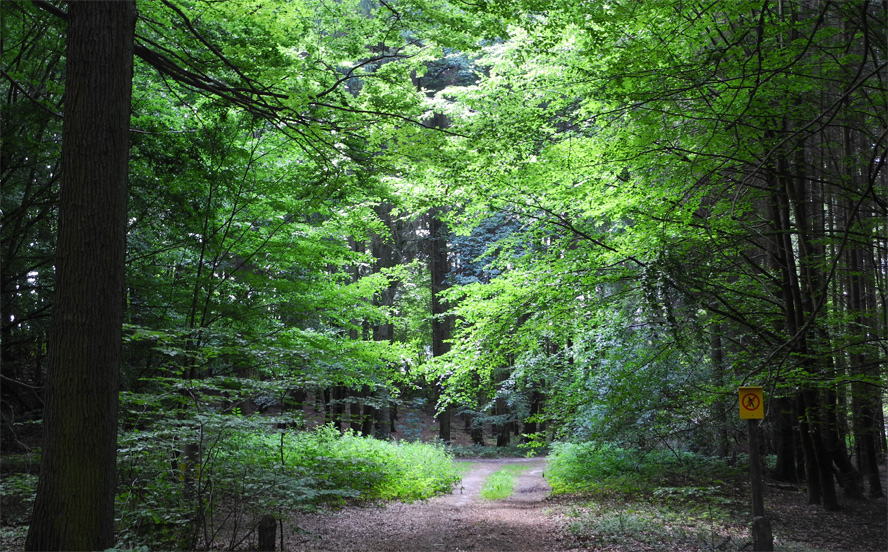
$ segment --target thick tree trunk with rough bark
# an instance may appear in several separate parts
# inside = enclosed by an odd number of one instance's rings
[[[807,409],[808,421],[816,466],[817,476],[820,480],[822,503],[824,509],[828,511],[836,511],[840,509],[836,493],[832,462],[824,437],[823,418],[821,401],[816,390],[807,390],[802,392],[804,402]]]
[[[35,505],[26,550],[102,550],[114,546],[114,504],[116,477],[118,385],[123,307],[129,132],[133,69],[133,40],[137,12],[133,1],[70,2],[68,13],[67,59],[62,158],[63,181],[60,196],[54,308],[49,345],[42,461]]]
[[[859,471],[866,477],[870,497],[877,498],[884,496],[879,473],[879,446],[878,441],[880,433],[877,423],[877,412],[880,406],[878,385],[866,383],[866,380],[877,381],[879,376],[877,371],[866,366],[879,364],[870,362],[865,353],[855,352],[850,355],[852,373],[855,378],[851,386],[854,436],[856,445]],[[867,328],[869,322],[866,317],[866,301],[864,300],[866,283],[863,273],[864,268],[862,260],[864,253],[859,247],[851,247],[848,253],[849,263],[849,309],[856,317],[852,328]]]

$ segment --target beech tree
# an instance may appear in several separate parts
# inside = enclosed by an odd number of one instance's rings
[[[403,137],[425,128],[413,114],[418,103],[408,77],[418,51],[397,32],[401,17],[366,17],[356,4],[341,5],[337,10],[317,10],[318,19],[309,19],[310,7],[303,3],[249,11],[250,24],[243,25],[246,6],[217,6],[194,17],[188,8],[166,1],[142,3],[143,16],[136,34],[137,13],[133,2],[72,2],[67,12],[51,3],[37,0],[34,5],[67,23],[65,103],[59,231],[55,266],[56,280],[46,388],[45,443],[38,495],[27,545],[28,549],[98,549],[112,546],[119,369],[127,231],[127,182],[133,55],[161,74],[193,91],[264,120],[292,141],[323,175],[319,187],[305,194],[322,202],[345,193],[345,182],[357,182],[368,173],[355,167],[384,163],[369,156],[383,135],[393,131],[387,119],[408,127],[396,131]],[[237,268],[211,284],[208,297],[200,298],[202,261],[194,284],[188,323],[192,329],[207,327],[210,298]],[[202,239],[201,259],[211,254],[215,278],[221,266],[233,260],[231,250],[210,250],[207,230],[229,232],[231,220],[214,229],[208,212]],[[345,35],[317,28],[327,42],[325,51],[305,36],[311,22],[349,29]],[[374,80],[358,82],[366,67],[384,62],[409,61],[401,64],[390,64]],[[238,32],[251,36],[241,46],[221,46],[221,36],[236,42]],[[377,36],[377,53],[366,52],[364,40]],[[249,271],[252,258],[242,257],[239,267]],[[10,319],[5,326],[9,330],[23,322]],[[192,340],[187,348],[196,351],[202,344]],[[403,81],[405,94],[392,94]],[[4,74],[12,88],[18,85],[12,76]],[[285,82],[282,88],[264,83]],[[238,211],[237,203],[222,206]],[[340,72],[343,61],[351,66]],[[265,55],[251,56],[262,48]]]
[[[475,283],[453,293],[460,326],[448,366],[455,388],[472,389],[470,374],[514,364],[514,375],[546,374],[559,406],[548,415],[578,439],[609,435],[645,441],[685,428],[684,420],[709,418],[695,405],[716,404],[727,410],[733,384],[763,383],[775,401],[772,415],[800,429],[791,436],[805,456],[785,456],[793,447],[778,446],[778,462],[804,469],[811,500],[834,510],[833,463],[849,483],[859,475],[848,462],[833,414],[858,420],[853,436],[861,448],[857,468],[872,474],[873,454],[885,437],[867,429],[883,393],[884,326],[884,302],[861,299],[869,288],[872,299],[884,296],[884,271],[876,267],[885,249],[885,8],[865,2],[761,2],[700,5],[663,2],[585,5],[527,2],[496,10],[512,25],[502,39],[488,45],[476,63],[487,68],[478,86],[448,89],[439,95],[459,134],[445,150],[461,159],[446,195],[466,207],[453,210],[453,225],[471,228],[488,212],[498,210],[523,222],[521,234],[500,241],[498,260],[490,264],[502,273],[488,284]],[[561,351],[562,371],[540,362],[547,341]],[[839,392],[859,397],[850,408],[835,403]],[[869,494],[880,496],[881,486],[870,477]],[[708,359],[706,370],[691,369],[700,357]],[[428,170],[434,174],[451,163],[446,161]],[[867,271],[860,255],[872,260]],[[855,324],[839,322],[850,314]]]
[[[364,432],[387,437],[395,415],[383,413],[399,390],[439,400],[441,440],[451,439],[450,415],[458,409],[496,428],[498,444],[507,444],[512,424],[523,422],[527,440],[611,441],[639,448],[675,446],[727,456],[742,428],[735,420],[736,386],[756,383],[766,388],[768,441],[780,480],[805,480],[809,502],[836,509],[835,477],[849,497],[881,496],[877,465],[885,453],[886,299],[888,112],[885,2],[810,0],[591,2],[270,1],[159,0],[64,4],[3,2],[2,155],[2,392],[12,416],[39,411],[41,386],[46,386],[44,463],[28,548],[94,549],[112,546],[113,463],[118,391],[123,391],[123,437],[131,444],[149,440],[127,432],[149,422],[129,406],[146,404],[151,420],[190,437],[203,407],[226,416],[251,408],[301,409],[308,389],[325,398],[329,422]],[[122,94],[127,74],[137,82],[132,99]],[[3,425],[4,443],[18,443],[10,422]],[[47,372],[43,357],[52,312]]]

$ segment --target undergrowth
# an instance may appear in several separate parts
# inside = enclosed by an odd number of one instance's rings
[[[695,454],[662,450],[645,451],[622,448],[614,445],[589,442],[585,443],[555,443],[550,454],[547,472],[547,478],[555,494],[560,494],[595,491],[599,492],[612,491],[627,494],[650,492],[661,487],[686,487],[690,485],[722,484],[724,480],[745,472],[745,468],[740,469],[730,466],[724,460]]]
[[[473,444],[471,445],[452,445],[448,447],[455,457],[460,458],[496,458],[527,457],[530,449],[522,445],[494,446],[489,446]],[[542,453],[546,451],[533,450],[532,454]]]
[[[736,493],[738,479],[746,470],[730,466],[720,459],[665,450],[645,451],[631,450],[608,444],[584,443],[559,443],[552,448],[546,475],[554,494],[575,496],[561,512],[573,537],[589,546],[620,550],[720,549],[731,543],[731,549],[749,540],[745,517],[749,501]]]
[[[451,454],[441,446],[419,443],[378,441],[325,426],[310,431],[278,430],[267,419],[214,415],[194,418],[180,427],[148,432],[130,432],[122,436],[119,459],[120,489],[117,505],[120,546],[148,546],[152,549],[238,548],[254,544],[256,521],[267,513],[283,519],[287,512],[342,505],[348,502],[397,499],[409,501],[423,499],[449,490],[459,478]]]
[[[119,435],[117,515],[118,545],[121,549],[145,548],[153,550],[236,549],[255,546],[257,520],[268,513],[283,521],[289,512],[342,506],[347,503],[382,500],[416,501],[449,491],[461,477],[452,454],[441,445],[413,442],[389,442],[341,432],[329,425],[311,431],[279,430],[271,418],[208,414],[181,420],[170,420],[150,430],[128,430]],[[1,547],[22,545],[36,489],[37,474],[11,472],[12,462],[4,459],[0,491],[2,510]]]

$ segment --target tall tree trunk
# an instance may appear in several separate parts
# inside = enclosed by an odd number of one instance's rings
[[[822,503],[824,509],[828,511],[835,511],[840,509],[836,494],[832,468],[832,460],[824,440],[823,419],[818,391],[811,389],[800,392],[805,409],[803,414],[807,419],[807,425],[812,446],[813,458],[816,463],[812,474],[819,479]]]
[[[343,421],[345,410],[345,401],[347,392],[347,388],[344,386],[334,386],[331,390],[330,411],[331,421],[336,429],[341,432],[344,432]]]
[[[807,166],[803,144],[798,144],[791,160],[779,152],[776,161],[776,173],[770,175],[774,206],[772,220],[775,225],[778,257],[782,275],[784,307],[788,350],[793,352],[799,368],[811,374],[823,374],[825,368],[821,359],[814,354],[819,344],[813,321],[818,312],[818,303],[822,298],[822,282],[823,248],[813,237],[818,230],[822,231],[823,212],[817,202],[821,199],[811,186],[805,168]],[[804,449],[806,482],[809,490],[809,503],[821,502],[825,510],[830,511],[839,509],[833,478],[832,461],[825,439],[826,427],[820,396],[816,389],[808,387],[799,391],[800,435]]]
[[[283,412],[294,411],[296,412],[297,421],[292,426],[300,430],[305,429],[305,403],[307,396],[305,388],[299,387],[291,390],[285,398],[283,402]]]
[[[349,428],[355,433],[361,433],[365,435],[364,431],[364,416],[363,412],[364,408],[361,399],[366,396],[365,389],[361,387],[352,390],[351,393],[349,408]],[[353,327],[349,329],[349,338],[356,341],[364,338],[362,333],[359,329],[361,322],[355,319],[351,321]],[[366,250],[364,242],[355,240],[349,236],[348,241],[350,250],[357,253],[362,253]],[[351,270],[351,283],[356,283],[361,279],[360,267],[356,263]]]
[[[836,414],[837,404],[835,390],[826,390],[825,412],[827,429],[826,443],[830,456],[838,469],[845,496],[852,499],[864,499],[860,481],[860,475],[849,459],[845,445],[844,436],[840,434],[838,419]]]
[[[493,431],[496,436],[496,447],[504,447],[509,445],[510,441],[510,433],[511,425],[509,421],[494,425]],[[509,415],[510,410],[505,400],[499,397],[494,402],[495,413],[498,419],[504,419]]]
[[[796,417],[799,422],[799,433],[801,450],[803,454],[804,477],[806,482],[807,503],[813,505],[820,504],[822,499],[822,492],[821,481],[819,477],[810,427],[808,423],[808,418],[805,413],[805,405],[802,393],[797,393],[795,400],[796,410]]]
[[[853,426],[858,455],[858,467],[865,477],[868,485],[868,493],[870,497],[877,498],[884,496],[879,471],[879,440],[882,433],[877,425],[878,416],[877,412],[880,406],[880,388],[874,382],[879,380],[878,369],[868,368],[870,364],[874,366],[878,364],[870,361],[863,347],[850,355],[851,369],[854,379],[851,387],[852,395]],[[869,325],[865,295],[867,284],[864,274],[864,252],[861,246],[854,246],[849,249],[849,309],[854,317],[853,328],[866,330]],[[861,336],[862,341],[867,336]]]
[[[850,370],[853,382],[851,387],[852,423],[858,457],[858,467],[867,480],[870,496],[875,498],[884,496],[879,471],[878,453],[880,446],[878,442],[882,431],[876,424],[881,406],[881,390],[878,382],[883,381],[878,368],[879,362],[873,359],[881,354],[863,345],[869,341],[872,335],[879,335],[870,314],[875,306],[874,294],[870,305],[868,298],[878,274],[885,274],[875,266],[867,266],[871,253],[872,244],[876,243],[871,225],[867,224],[867,190],[876,185],[875,176],[881,172],[883,180],[886,171],[862,171],[855,159],[862,151],[871,150],[875,159],[881,157],[884,161],[884,146],[873,148],[871,138],[857,129],[865,128],[867,124],[878,124],[876,120],[865,122],[861,119],[862,112],[852,107],[851,98],[845,97],[842,102],[847,113],[842,129],[842,171],[849,184],[850,193],[843,194],[844,230],[850,239],[846,252],[848,281],[848,310],[854,321],[848,327],[848,335],[857,335],[860,345],[850,355]],[[863,53],[862,44],[866,42],[858,39],[859,29],[847,18],[842,20],[842,30],[850,48],[859,55]],[[883,2],[882,17],[888,16],[888,7]],[[864,21],[869,17],[865,10],[861,14]],[[880,23],[884,29],[884,19]],[[884,117],[880,121],[884,127]]]
[[[60,196],[54,308],[49,345],[43,449],[37,495],[25,547],[29,550],[103,550],[114,546],[114,504],[116,480],[118,385],[123,320],[129,132],[133,72],[133,39],[137,12],[133,1],[75,2],[69,3],[62,161],[63,183]]]
[[[542,412],[543,400],[543,395],[538,389],[533,389],[531,392],[529,402],[529,414],[528,419],[524,425],[524,437],[522,438],[522,442],[530,442],[540,430],[537,420],[537,416]]]
[[[331,388],[325,387],[322,391],[322,399],[324,415],[324,425],[329,424],[333,422],[331,404],[332,406],[332,393]]]
[[[712,330],[711,345],[712,354],[713,376],[718,385],[722,386],[726,383],[727,379],[721,335],[722,330],[720,324],[715,323]],[[727,458],[729,446],[728,431],[727,408],[723,401],[719,401],[714,404],[715,413],[716,435],[716,455],[722,458]]]
[[[390,396],[389,391],[385,390],[376,394],[381,400],[380,407],[375,410],[374,415],[374,425],[373,427],[374,437],[380,440],[389,440],[391,437],[391,415]]]
[[[439,357],[445,354],[449,349],[449,341],[451,334],[451,319],[446,315],[447,309],[441,294],[449,287],[446,280],[449,270],[446,228],[440,218],[440,213],[437,208],[428,213],[430,238],[429,263],[431,283],[432,344],[432,357]],[[446,444],[451,443],[451,431],[452,409],[449,405],[443,408],[438,415],[439,429],[439,438]]]
[[[363,408],[363,420],[361,426],[361,434],[366,437],[369,437],[373,436],[374,423],[376,416],[376,408],[366,403]]]
[[[792,412],[792,403],[790,398],[780,397],[773,400],[771,404],[775,419],[775,430],[774,434],[775,440],[776,464],[774,475],[775,479],[788,482],[797,482],[795,434]]]
[[[375,261],[373,270],[378,273],[386,269],[398,266],[402,260],[402,242],[403,237],[402,224],[392,216],[393,204],[382,203],[374,207],[374,211],[389,231],[389,235],[372,235],[371,240],[371,251]],[[375,391],[371,394],[378,400],[376,408],[365,406],[365,416],[372,413],[373,419],[369,421],[369,429],[375,437],[386,440],[390,438],[391,428],[390,394],[386,391]],[[374,304],[385,307],[390,307],[394,305],[395,297],[400,281],[392,280],[387,287],[374,297]],[[372,340],[394,342],[394,326],[390,321],[372,326]],[[368,427],[368,421],[366,421],[361,430],[366,436]]]
[[[360,399],[364,396],[362,390],[357,390],[352,392],[351,401],[349,407],[349,426],[352,431],[356,433],[362,432],[363,426],[363,407]]]

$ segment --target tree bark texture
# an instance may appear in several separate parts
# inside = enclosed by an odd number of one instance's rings
[[[62,183],[59,210],[55,297],[49,344],[43,452],[36,500],[26,544],[26,550],[102,550],[114,546],[114,503],[116,479],[118,372],[121,355],[130,113],[133,71],[133,40],[137,12],[133,1],[69,3],[62,159]]]

